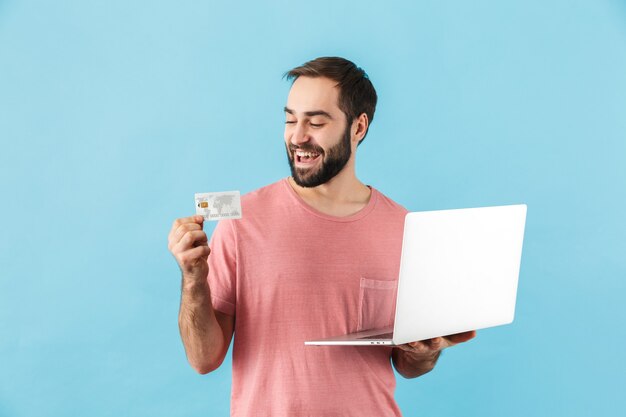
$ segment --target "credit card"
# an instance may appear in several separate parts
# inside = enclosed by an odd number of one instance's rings
[[[196,215],[202,215],[205,220],[212,221],[226,219],[240,219],[242,216],[241,204],[239,191],[229,191],[225,192],[195,193]]]

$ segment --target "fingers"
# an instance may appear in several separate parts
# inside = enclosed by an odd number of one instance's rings
[[[417,342],[413,342],[396,346],[399,348],[405,351],[406,351],[417,354],[424,354],[431,353],[431,350],[428,344],[423,341],[419,341]]]
[[[179,218],[174,221],[172,227],[170,231],[170,236],[178,229],[182,226],[185,225],[189,226],[194,225],[198,225],[201,229],[204,219],[202,216],[191,216],[183,218]]]
[[[200,216],[191,216],[191,217],[176,219],[173,224],[168,237],[168,249],[171,251],[184,237],[187,232],[192,231],[198,230],[202,230],[202,224],[204,219]]]
[[[455,342],[448,339],[451,337],[455,340],[460,340],[460,338],[467,338],[466,341],[472,338],[471,334],[476,332],[466,332],[460,334],[443,337],[437,337],[420,341],[407,343],[407,344],[396,346],[403,350],[418,354],[432,354],[461,342]]]
[[[203,229],[202,225],[197,223],[184,223],[179,226],[174,231],[173,229],[172,237],[175,242],[176,242],[180,241],[187,231],[192,231],[198,230],[202,231]]]
[[[207,246],[200,246],[190,249],[180,254],[178,258],[181,268],[189,270],[194,269],[199,262],[205,263],[207,258],[212,250]]]
[[[174,229],[183,224],[190,223],[194,223],[202,225],[204,219],[202,216],[196,215],[195,216],[191,216],[183,218],[179,218],[174,221],[172,229]]]
[[[472,339],[476,336],[476,330],[472,331],[464,332],[446,336],[444,337],[452,344],[456,344],[466,342]]]
[[[205,219],[201,216],[195,215],[197,216],[191,216],[183,218],[179,218],[174,221],[172,226],[172,230],[176,229],[180,226],[186,224],[197,224],[201,226],[202,226],[204,220]]]
[[[429,346],[430,350],[435,351],[441,350],[448,346],[447,342],[446,341],[443,337],[435,337],[437,338],[430,339],[426,341],[425,341]]]
[[[194,230],[190,231],[187,231],[180,240],[171,249],[172,253],[175,255],[179,254],[189,249],[194,248],[200,246],[208,246],[208,238],[205,232],[201,230]]]

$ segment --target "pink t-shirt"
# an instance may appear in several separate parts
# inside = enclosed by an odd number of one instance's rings
[[[231,416],[400,416],[400,411],[394,399],[395,379],[390,359],[392,348],[379,346],[304,346],[305,340],[334,336],[363,329],[384,327],[393,323],[405,209],[373,188],[369,202],[360,212],[347,217],[333,217],[313,209],[300,198],[285,179],[242,196],[243,219],[221,221],[214,231],[210,245],[212,252],[208,259],[210,268],[209,281],[214,309],[235,316],[232,367]]]

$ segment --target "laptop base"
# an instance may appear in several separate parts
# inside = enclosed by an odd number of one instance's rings
[[[324,339],[309,341],[305,341],[305,345],[322,346],[369,346],[382,345],[393,346],[397,345],[392,341],[393,327],[392,326],[381,329],[373,329]]]

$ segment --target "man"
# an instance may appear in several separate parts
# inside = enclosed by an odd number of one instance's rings
[[[202,229],[202,217],[194,216],[175,220],[169,235],[169,248],[182,270],[182,292],[179,322],[181,335],[189,362],[200,373],[212,372],[222,364],[234,332],[231,416],[331,416],[401,415],[394,398],[395,379],[391,365],[404,377],[413,378],[432,370],[442,349],[473,338],[476,332],[471,332],[407,344],[399,347],[304,346],[304,340],[390,325],[393,319],[395,290],[397,283],[405,209],[356,178],[355,169],[357,147],[365,137],[374,115],[377,98],[374,88],[364,71],[345,59],[327,57],[316,59],[288,72],[286,78],[294,80],[285,107],[286,122],[284,136],[291,176],[242,197],[243,219],[219,222],[209,245]]]

